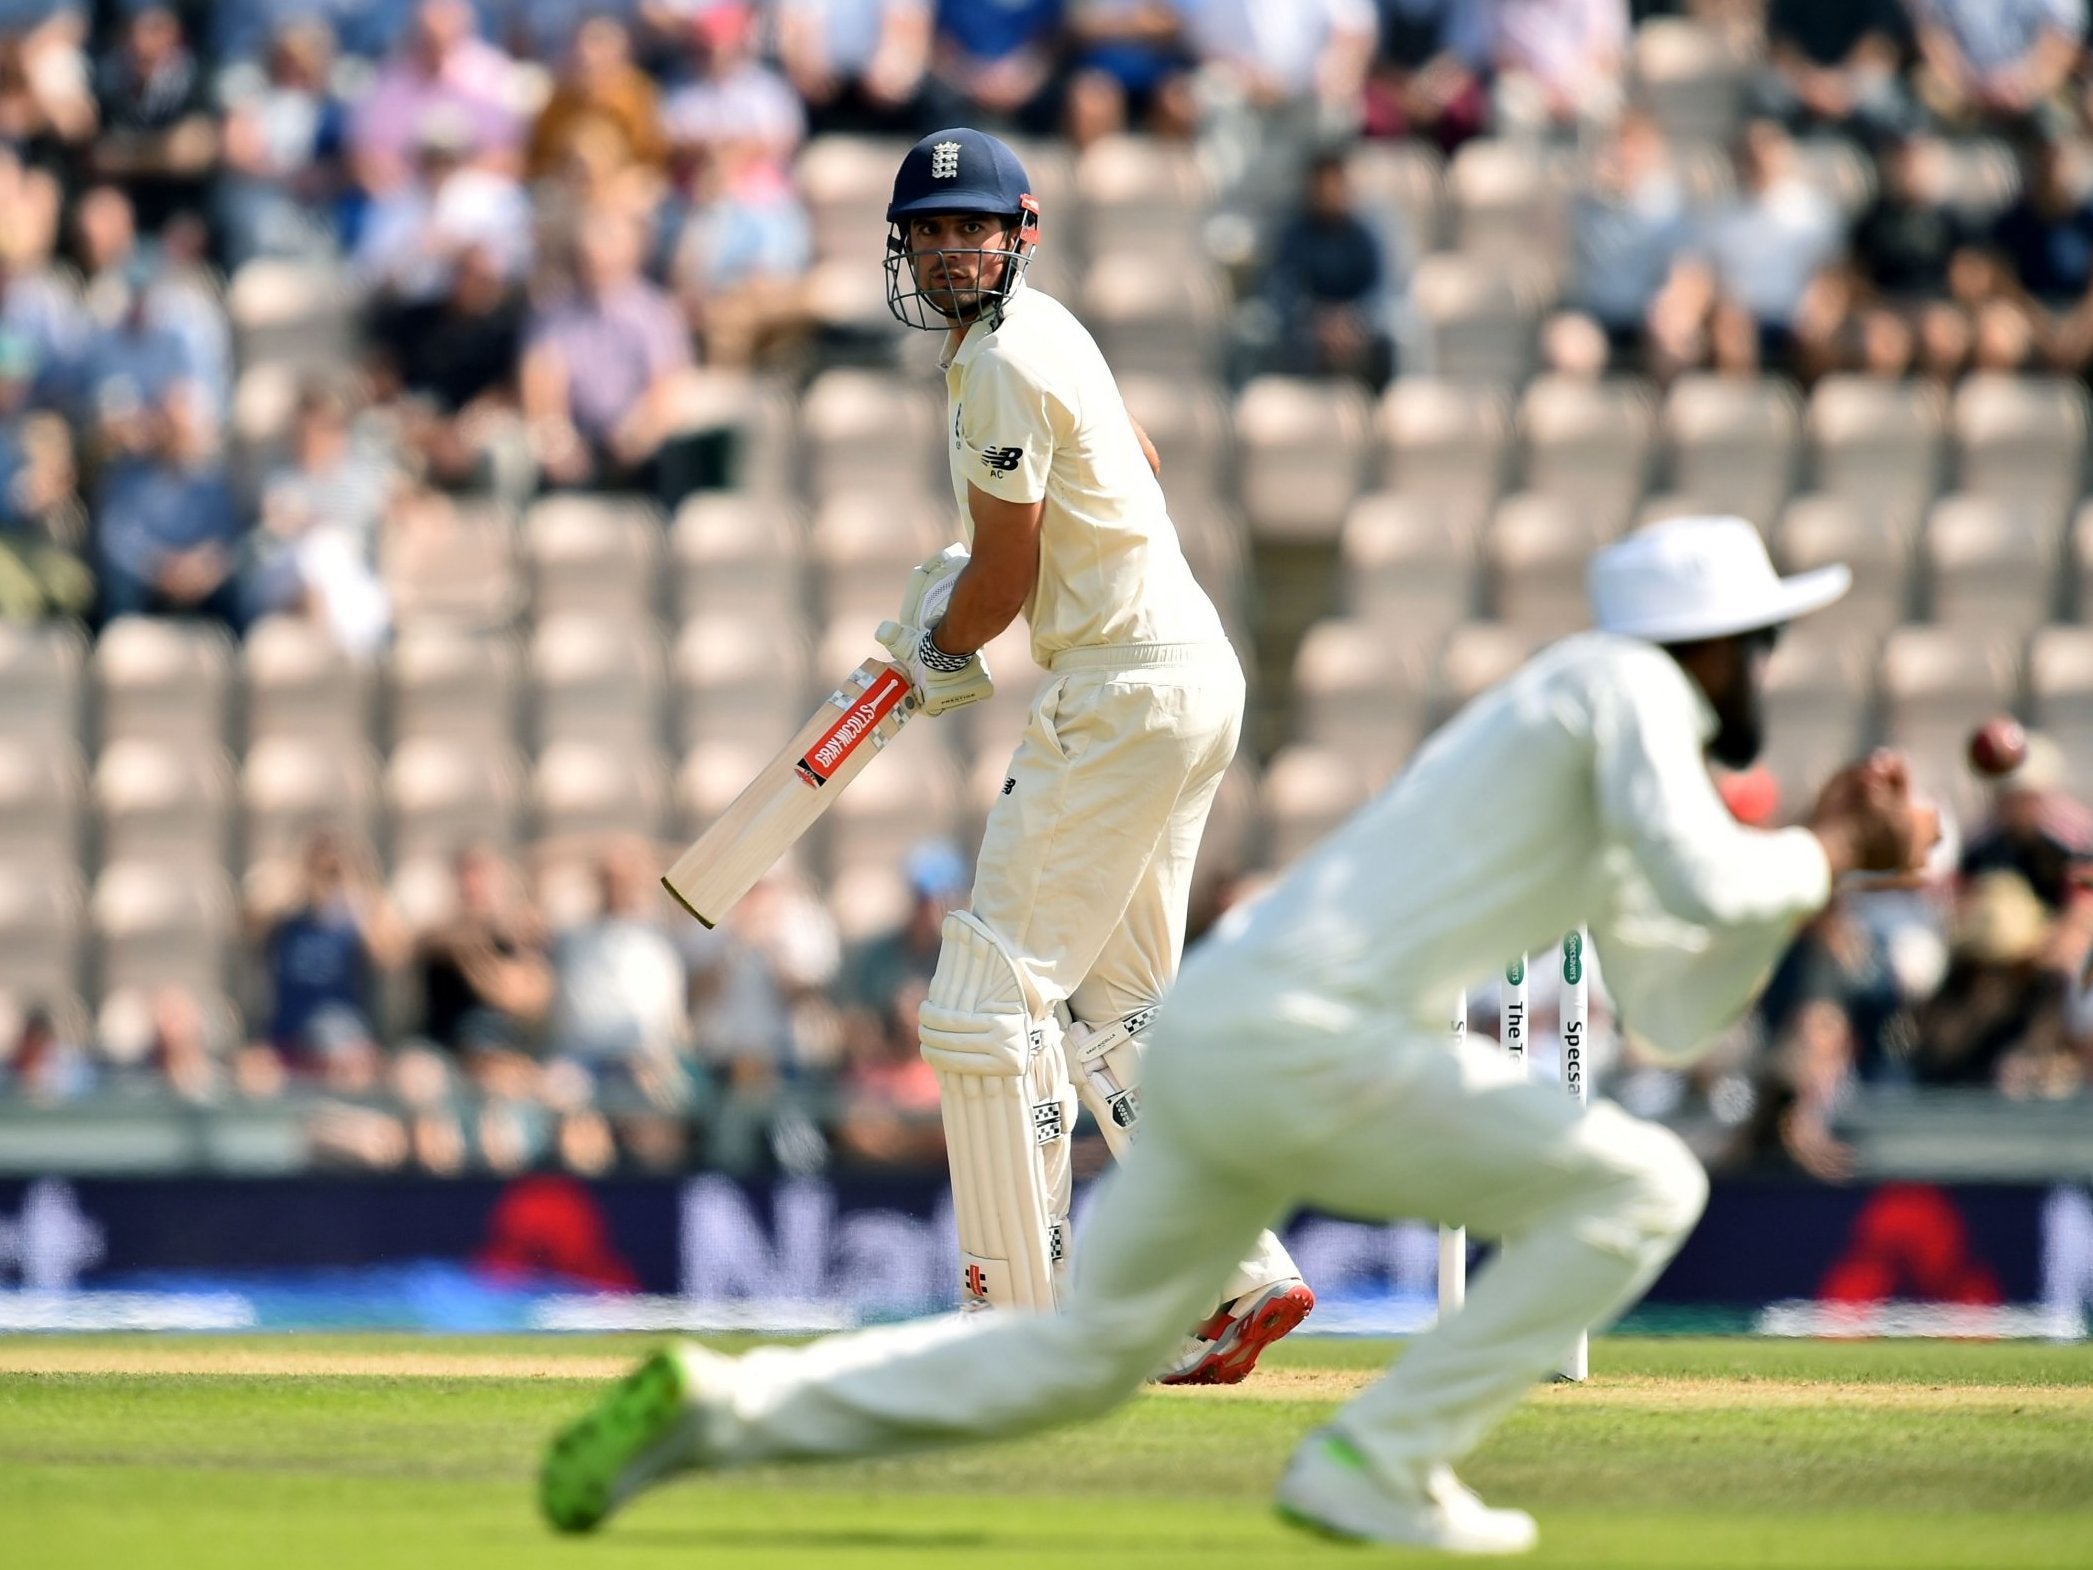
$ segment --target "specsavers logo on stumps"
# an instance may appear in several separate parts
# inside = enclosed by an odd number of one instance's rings
[[[1573,931],[1565,936],[1563,943],[1563,981],[1574,986],[1583,980],[1583,941],[1580,933]]]

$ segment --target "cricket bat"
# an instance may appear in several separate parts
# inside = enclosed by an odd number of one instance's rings
[[[666,872],[661,882],[701,924],[712,928],[819,818],[862,769],[895,736],[917,706],[910,682],[900,667],[869,657],[823,702],[798,733]]]

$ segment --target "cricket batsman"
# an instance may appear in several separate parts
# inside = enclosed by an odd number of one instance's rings
[[[1462,1306],[1415,1340],[1394,1369],[1302,1440],[1277,1488],[1286,1519],[1338,1536],[1469,1554],[1520,1553],[1537,1540],[1530,1515],[1483,1505],[1450,1470],[1589,1327],[1607,1322],[1640,1295],[1696,1222],[1707,1195],[1702,1169],[1675,1135],[1603,1101],[1586,1106],[1534,1083],[1498,1049],[1448,1038],[1442,1000],[1504,962],[1587,924],[1624,1027],[1656,1054],[1687,1060],[1745,1010],[1784,947],[1845,873],[1918,869],[1938,834],[1937,816],[1913,799],[1903,759],[1880,753],[1831,777],[1806,825],[1772,832],[1743,827],[1721,805],[1704,757],[1742,766],[1759,750],[1765,658],[1781,625],[1845,592],[1845,567],[1779,579],[1750,523],[1730,517],[1658,524],[1600,552],[1588,576],[1595,631],[1563,639],[1457,715],[1386,789],[1196,951],[1158,1021],[1146,1060],[1144,1131],[1099,1200],[1067,1305],[1054,1316],[957,1316],[725,1358],[689,1343],[656,1354],[555,1440],[540,1477],[543,1509],[562,1530],[585,1530],[648,1484],[681,1471],[876,1454],[1016,1435],[1098,1414],[1127,1398],[1262,1228],[1297,1206],[1462,1225],[1500,1242]]]
[[[1039,210],[1017,156],[998,139],[964,127],[924,137],[905,157],[893,187],[886,267],[889,307],[904,324],[944,334],[950,476],[970,549],[952,546],[916,570],[899,616],[879,633],[932,716],[977,700],[992,690],[978,651],[1023,613],[1037,664],[1049,671],[986,827],[969,909],[949,915],[920,1021],[921,1050],[938,1074],[959,1233],[962,1299],[970,1307],[1053,1308],[1064,1292],[1071,1191],[1069,1146],[1080,1096],[1116,1154],[1124,1151],[1138,1113],[1139,1039],[1180,962],[1193,863],[1213,798],[1238,744],[1245,682],[1216,610],[1191,574],[1168,514],[1154,459],[1092,337],[1065,307],[1024,282],[1039,235]],[[1168,1382],[1234,1383],[1312,1308],[1313,1297],[1276,1238],[1263,1235],[1195,1318],[1184,1347],[1153,1370]]]

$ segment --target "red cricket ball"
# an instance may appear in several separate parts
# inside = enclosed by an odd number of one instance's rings
[[[1995,778],[2011,773],[2026,760],[2028,748],[2027,735],[2022,725],[2011,717],[2003,716],[1989,720],[1973,732],[1968,743],[1968,760],[1973,771],[1981,777]]]

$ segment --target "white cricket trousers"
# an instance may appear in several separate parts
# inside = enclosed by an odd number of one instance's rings
[[[1468,1453],[1534,1382],[1560,1363],[1580,1332],[1609,1321],[1641,1294],[1697,1221],[1708,1191],[1702,1168],[1676,1136],[1604,1102],[1583,1109],[1491,1048],[1404,1033],[1348,1007],[1238,974],[1170,999],[1147,1058],[1144,1125],[1123,1167],[1107,1177],[1078,1254],[1070,1302],[1057,1314],[956,1316],[750,1353],[717,1464],[877,1454],[1020,1434],[1104,1412],[1160,1366],[1191,1318],[1205,1309],[1256,1233],[1301,1204],[1367,1218],[1419,1218],[1463,1226],[1502,1245],[1472,1283],[1464,1308],[1412,1342],[1394,1369],[1345,1407],[1334,1423],[1386,1475],[1407,1480]]]

